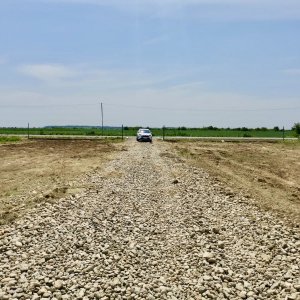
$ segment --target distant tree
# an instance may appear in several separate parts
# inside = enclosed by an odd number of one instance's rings
[[[298,137],[299,139],[300,137],[300,122],[297,123],[296,122],[292,128],[292,131],[293,129]]]
[[[182,127],[178,127],[178,130],[187,130],[187,128],[183,126]]]
[[[130,127],[126,126],[125,125],[124,130],[129,130],[129,128]]]
[[[269,130],[265,127],[261,127],[261,131],[266,131]]]
[[[275,131],[280,131],[279,127],[277,126],[276,126],[272,129]]]
[[[244,131],[248,131],[250,130],[246,127],[242,127],[241,130]]]
[[[209,126],[204,129],[211,130],[218,130],[218,128],[213,126]]]

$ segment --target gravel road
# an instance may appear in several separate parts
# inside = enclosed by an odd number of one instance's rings
[[[125,145],[129,150],[120,152],[100,171],[96,170],[78,179],[74,185],[86,186],[74,194],[58,200],[55,204],[41,203],[23,218],[12,224],[0,227],[0,299],[184,299],[300,299],[300,238],[299,229],[286,226],[284,222],[268,212],[259,211],[247,198],[237,195],[203,171],[190,166],[170,152],[168,145],[158,141],[152,144],[128,140]]]

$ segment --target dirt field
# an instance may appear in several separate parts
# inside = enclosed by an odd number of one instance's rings
[[[300,144],[296,142],[278,143],[257,142],[253,143],[211,142],[192,142],[182,141],[167,143],[169,150],[161,155],[175,154],[174,150],[191,164],[204,169],[226,185],[229,193],[243,192],[247,197],[255,199],[258,205],[268,210],[274,210],[282,216],[297,222],[300,222]],[[123,144],[102,141],[60,140],[40,140],[30,141],[26,140],[20,143],[0,145],[0,153],[2,162],[0,166],[0,224],[14,219],[36,203],[42,201],[52,201],[61,197],[65,194],[76,193],[81,187],[71,185],[74,179],[96,168],[100,168],[103,162],[108,160],[113,152],[127,149]]]
[[[0,173],[5,179],[6,193],[17,187],[16,195],[5,199],[19,201],[18,209],[36,199],[33,206],[21,217],[0,227],[0,299],[87,299],[208,300],[212,299],[249,300],[298,300],[300,296],[300,224],[291,224],[269,210],[261,209],[249,198],[236,190],[237,186],[257,194],[259,200],[273,208],[276,204],[287,217],[295,216],[299,206],[299,147],[292,145],[269,144],[169,143],[157,140],[152,143],[139,143],[131,138],[122,143],[110,145],[90,142],[35,142],[1,147],[1,154],[5,163]],[[216,170],[220,177],[219,181],[207,172]],[[53,189],[46,193],[46,184],[52,185]],[[30,197],[24,197],[26,190]],[[181,151],[184,157],[175,151]],[[198,167],[204,161],[203,168]]]
[[[72,187],[72,181],[79,176],[96,168],[100,168],[103,162],[107,161],[110,157],[111,153],[122,148],[121,144],[106,141],[76,140],[25,140],[20,143],[0,144],[0,151],[1,160],[0,169],[0,224],[14,219],[25,211],[37,202],[44,201],[50,201],[70,193],[76,193],[76,189],[81,187]]]
[[[186,158],[190,163],[195,165],[204,169],[231,188],[233,192],[243,191],[246,196],[255,198],[257,204],[264,208],[274,210],[282,216],[300,223],[300,142],[275,143],[259,142],[246,143],[230,142],[194,142],[180,142],[172,143],[173,148]],[[230,188],[227,193],[231,193]]]

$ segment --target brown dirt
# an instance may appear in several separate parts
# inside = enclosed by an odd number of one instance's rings
[[[255,200],[258,205],[266,209],[275,211],[284,217],[300,223],[300,142],[278,143],[256,142],[250,143],[181,141],[179,142],[168,143],[168,150],[161,155],[176,156],[174,150],[186,158],[188,162],[204,169],[235,192],[241,192],[247,197]],[[20,143],[0,145],[1,162],[0,167],[0,224],[13,220],[38,202],[45,201],[53,201],[84,187],[74,185],[75,179],[88,172],[101,167],[106,162],[113,157],[113,151],[126,150],[123,144],[100,140],[34,140],[30,141],[26,140]],[[118,176],[117,172],[111,176]]]
[[[243,192],[249,198],[254,198],[255,202],[262,208],[275,211],[283,217],[294,222],[300,222],[300,142],[275,143],[259,142],[248,143],[226,142],[196,142],[180,142],[172,143],[173,148],[177,150],[180,154],[187,158],[189,162],[204,169],[231,188],[236,192]]]
[[[20,143],[8,144],[0,144],[0,154],[1,158],[0,171],[0,224],[13,220],[37,202],[44,201],[51,201],[73,191],[74,187],[71,188],[71,182],[81,175],[99,167],[110,158],[110,154],[114,151],[121,150],[123,146],[115,142],[108,140],[33,140],[28,141],[26,140]]]

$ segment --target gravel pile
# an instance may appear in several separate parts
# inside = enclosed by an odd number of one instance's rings
[[[78,180],[76,184],[89,186],[78,193],[59,200],[54,204],[41,203],[23,218],[13,224],[0,227],[0,299],[103,299],[249,299],[270,299],[295,300],[300,299],[300,238],[299,229],[285,226],[283,222],[270,213],[260,211],[241,195],[237,195],[201,170],[187,166],[182,160],[170,157],[167,144],[157,142],[153,144],[139,143],[129,140],[127,144],[129,150],[121,152],[115,160],[109,162],[104,172],[95,171]]]

